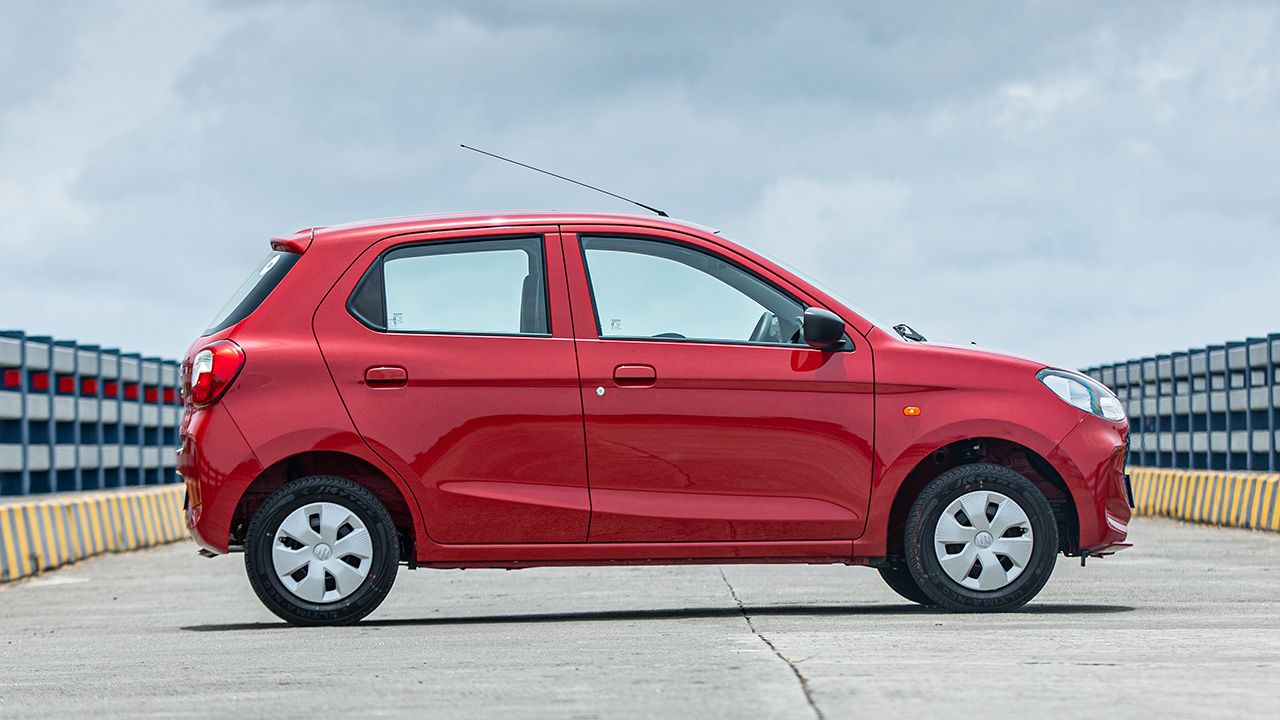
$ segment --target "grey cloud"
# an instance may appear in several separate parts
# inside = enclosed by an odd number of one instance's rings
[[[1276,122],[1280,108],[1280,10],[1268,4],[1106,4],[588,3],[299,3],[121,4],[89,14],[37,4],[14,8],[0,55],[0,324],[171,355],[178,354],[264,250],[266,236],[309,225],[413,212],[522,207],[627,208],[611,200],[457,150],[458,141],[489,147],[602,185],[727,232],[808,271],[880,317],[910,322],[927,335],[992,345],[1075,366],[1280,329],[1270,278],[1280,257]]]

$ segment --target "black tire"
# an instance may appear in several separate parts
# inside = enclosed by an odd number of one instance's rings
[[[368,490],[345,478],[334,476],[317,475],[298,479],[285,485],[264,501],[252,518],[246,538],[245,557],[246,570],[253,589],[265,606],[279,617],[294,625],[343,625],[357,622],[378,607],[385,598],[394,582],[399,562],[400,549],[397,531],[387,510]],[[277,530],[289,515],[306,504],[319,502],[335,503],[355,514],[367,530],[372,548],[369,571],[357,588],[345,597],[332,602],[310,602],[289,591],[274,570],[272,552]],[[326,586],[330,578],[327,574],[324,579]]]
[[[879,567],[879,571],[882,578],[893,591],[903,598],[911,602],[930,607],[936,603],[922,590],[911,575],[909,569],[903,564]]]
[[[955,612],[998,612],[1014,610],[1024,605],[1038,594],[1052,573],[1058,552],[1057,523],[1047,499],[1033,483],[1017,472],[1003,466],[981,463],[952,468],[933,480],[921,493],[912,505],[905,524],[904,543],[907,569],[918,587],[939,607]],[[971,492],[982,490],[999,493],[1014,501],[1024,513],[1030,528],[1032,551],[1019,573],[1004,586],[991,590],[971,589],[952,579],[945,571],[934,547],[934,534],[943,513],[951,503]],[[978,558],[971,572],[977,572],[983,565]],[[1003,565],[1009,557],[998,558],[1005,571],[1011,570]],[[991,533],[987,533],[986,542],[992,543]]]

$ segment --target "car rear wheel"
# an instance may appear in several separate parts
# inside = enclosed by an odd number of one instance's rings
[[[1057,524],[1047,499],[1033,483],[1015,471],[1002,466],[982,463],[954,467],[933,480],[915,500],[905,523],[904,540],[907,570],[919,588],[938,606],[953,611],[1008,611],[1023,606],[1040,592],[1053,570],[1058,550]]]
[[[245,563],[251,585],[262,602],[276,615],[295,625],[337,625],[354,623],[373,611],[384,600],[394,581],[399,562],[399,540],[393,523],[384,506],[366,489],[345,478],[333,476],[312,476],[292,481],[270,496],[259,508],[251,521],[246,540]]]

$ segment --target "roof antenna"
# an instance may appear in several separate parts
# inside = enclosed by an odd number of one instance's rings
[[[499,155],[460,143],[460,147],[547,175],[599,192],[653,212],[662,217],[669,217],[667,213],[661,210],[600,188],[554,173]]]

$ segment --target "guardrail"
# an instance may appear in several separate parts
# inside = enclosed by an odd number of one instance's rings
[[[174,471],[180,406],[177,362],[12,331],[0,331],[0,496],[55,494],[0,504],[0,582],[25,577],[104,552],[126,551],[181,539],[186,533],[182,518],[182,488]],[[1132,428],[1130,460],[1137,513],[1229,526],[1280,531],[1280,408],[1280,333],[1259,338],[1091,368],[1085,372],[1112,388],[1127,406]],[[57,492],[103,490],[59,496]],[[1231,470],[1270,470],[1271,474]]]
[[[1280,474],[1239,472],[1193,471],[1150,468],[1131,468],[1130,472],[1137,514],[1154,515],[1222,526],[1280,531]]]
[[[178,366],[176,362],[40,336],[31,336],[19,331],[0,331],[0,497],[177,482],[174,470],[179,418]]]
[[[161,487],[56,495],[0,503],[0,583],[26,577],[102,553],[129,551],[184,539],[187,535],[182,510],[184,487],[178,484]],[[1138,515],[1160,516],[1224,526],[1280,531],[1280,474],[1173,470],[1153,468],[1130,468]]]
[[[30,576],[103,553],[130,551],[183,539],[187,536],[182,507],[184,490],[183,485],[169,485],[161,487],[138,488],[101,492],[50,495],[39,498],[20,499],[0,504],[0,583]]]
[[[1126,406],[1131,425],[1130,461],[1134,466],[1190,469],[1280,471],[1280,333],[1267,336],[1094,367],[1083,371],[1111,388]]]

